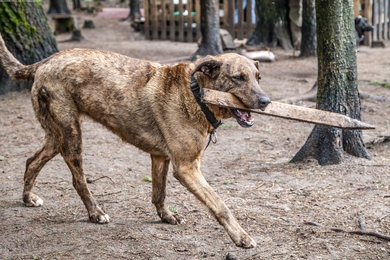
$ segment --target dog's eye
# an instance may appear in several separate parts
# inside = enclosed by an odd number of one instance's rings
[[[259,82],[261,79],[261,75],[259,75],[258,78]]]
[[[244,79],[241,75],[238,75],[231,77],[235,80],[240,81],[244,81]]]

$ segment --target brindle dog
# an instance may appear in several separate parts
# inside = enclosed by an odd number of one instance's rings
[[[109,52],[85,49],[75,49],[63,51],[32,65],[26,66],[17,61],[7,49],[0,36],[0,65],[13,79],[33,81],[31,99],[36,116],[46,133],[42,147],[27,161],[24,182],[23,200],[26,206],[41,206],[43,202],[32,190],[37,177],[43,166],[60,152],[72,174],[74,187],[81,198],[88,212],[90,221],[98,223],[109,223],[109,217],[98,205],[87,185],[83,168],[82,149],[81,116],[85,115],[102,124],[125,141],[150,154],[152,163],[152,200],[162,221],[172,224],[182,223],[182,218],[168,210],[165,202],[168,166],[172,163],[175,178],[209,208],[237,246],[245,248],[255,247],[256,243],[239,224],[222,200],[214,191],[204,178],[200,170],[201,159],[207,142],[207,137],[213,128],[198,104],[190,88],[190,79],[192,74],[200,87],[228,92],[234,95],[248,107],[264,109],[270,101],[259,86],[259,63],[236,54],[225,54],[213,57],[209,55],[193,64],[182,63],[174,65],[164,65],[135,59]],[[235,117],[241,126],[251,126],[253,121],[249,112],[229,109],[211,105],[206,105],[217,120]]]

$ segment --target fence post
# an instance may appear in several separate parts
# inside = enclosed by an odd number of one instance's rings
[[[145,0],[143,1],[144,7],[144,13],[145,19],[144,28],[145,38],[148,40],[150,40],[150,19],[149,10],[150,12],[149,4],[149,0]]]
[[[365,0],[364,3],[364,12],[363,16],[368,19],[366,20],[369,22],[373,25],[376,25],[374,24],[373,9],[372,11],[373,0]],[[375,32],[365,32],[364,39],[364,45],[369,46],[371,47],[372,43],[372,38]]]
[[[252,5],[252,1],[256,1],[254,0],[247,0],[246,17],[246,36],[247,40],[252,35],[253,31],[253,26],[252,22],[253,18],[252,13],[253,12],[252,7],[256,6],[254,5]]]
[[[166,0],[161,0],[161,11],[162,9],[161,18],[161,34],[160,39],[162,40],[166,40],[167,38],[167,19],[166,12],[167,14],[166,5]]]

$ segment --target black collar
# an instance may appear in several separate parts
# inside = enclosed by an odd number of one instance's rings
[[[201,101],[201,97],[200,88],[196,80],[193,75],[191,75],[190,88],[197,102],[201,108],[202,111],[205,115],[207,119],[213,127],[211,134],[210,132],[209,140],[205,148],[206,150],[210,143],[211,142],[215,143],[217,142],[216,129],[222,124],[222,120],[217,121],[214,115],[205,104]]]
[[[214,115],[205,104],[201,101],[201,97],[200,88],[194,76],[192,74],[191,76],[190,87],[197,102],[201,108],[202,111],[205,115],[207,119],[213,127],[213,132],[211,133],[215,133],[215,131],[222,123],[222,121],[221,120],[217,121]]]

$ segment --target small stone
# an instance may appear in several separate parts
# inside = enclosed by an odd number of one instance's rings
[[[226,255],[226,258],[224,259],[229,260],[237,260],[237,258],[235,254],[230,252]]]

